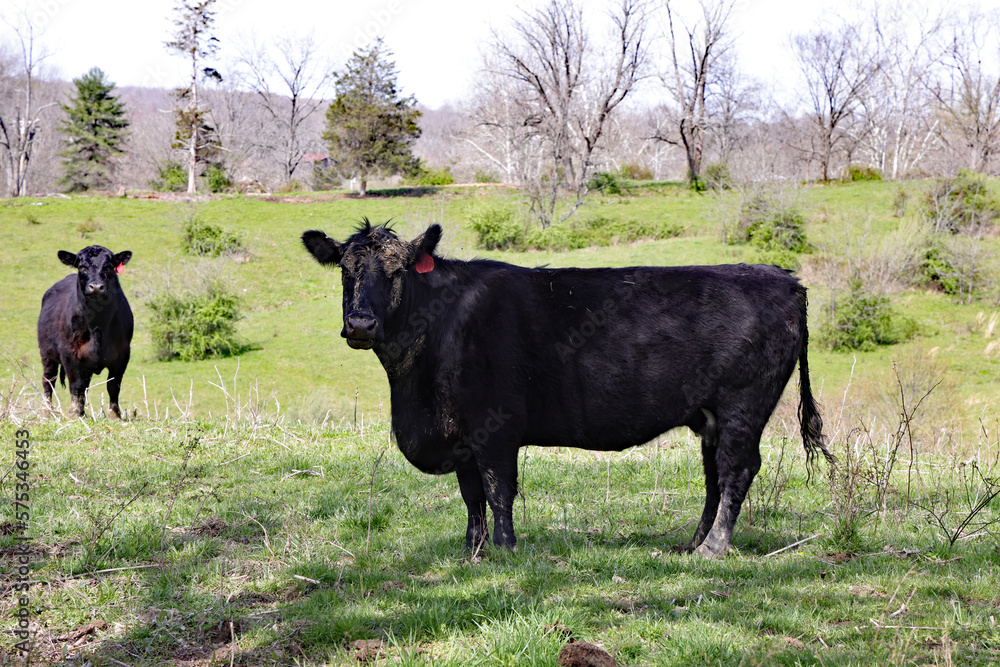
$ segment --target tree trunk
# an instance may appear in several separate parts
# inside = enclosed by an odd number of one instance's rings
[[[190,195],[196,194],[197,143],[198,117],[197,72],[197,62],[194,56],[192,58],[192,83],[191,126],[190,130],[191,134],[189,142],[189,158],[188,181],[187,193]]]
[[[359,195],[361,197],[365,197],[367,192],[367,181],[365,177],[360,178]]]

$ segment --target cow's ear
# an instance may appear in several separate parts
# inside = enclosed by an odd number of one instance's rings
[[[440,225],[436,224],[432,224],[423,234],[414,239],[412,243],[414,247],[415,255],[415,259],[419,259],[423,255],[432,255],[442,236],[442,229]]]
[[[66,265],[75,268],[79,267],[78,266],[77,254],[62,250],[59,250],[57,254],[61,262]]]
[[[119,253],[115,254],[114,258],[116,267],[118,266],[127,264],[130,260],[132,256],[132,251],[124,251]]]
[[[302,237],[302,241],[305,247],[319,263],[326,265],[338,265],[342,256],[341,244],[327,236],[324,232],[316,230],[311,230],[303,233]]]

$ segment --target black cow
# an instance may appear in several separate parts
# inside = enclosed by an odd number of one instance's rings
[[[466,545],[471,549],[487,538],[486,506],[493,508],[495,545],[515,547],[511,508],[517,491],[517,455],[521,446],[567,446],[595,450],[621,450],[647,442],[670,429],[685,424],[701,436],[707,494],[703,515],[686,549],[710,558],[727,552],[743,500],[760,465],[759,439],[798,361],[800,369],[799,424],[810,464],[820,452],[833,461],[821,434],[822,422],[810,390],[807,362],[806,289],[780,267],[756,265],[577,269],[525,268],[491,260],[455,261],[434,255],[442,230],[435,224],[410,243],[400,239],[387,227],[366,222],[342,244],[315,230],[303,233],[303,245],[322,264],[342,267],[344,336],[353,349],[373,349],[387,372],[391,390],[392,426],[399,448],[411,463],[428,474],[456,473],[468,514]]]
[[[97,245],[86,247],[78,253],[59,251],[58,256],[62,263],[77,269],[77,274],[67,276],[48,289],[43,297],[38,323],[38,339],[43,369],[44,396],[51,406],[51,396],[58,375],[64,386],[68,375],[71,398],[71,415],[77,417],[84,415],[85,394],[93,375],[108,369],[107,389],[110,400],[109,418],[120,419],[119,395],[122,378],[129,361],[134,322],[129,304],[121,288],[117,275],[133,256],[129,250],[115,254],[106,248]]]

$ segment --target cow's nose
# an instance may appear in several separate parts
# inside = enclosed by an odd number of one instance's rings
[[[104,283],[89,283],[86,288],[87,294],[102,294],[106,291],[106,287]]]
[[[346,319],[345,327],[348,338],[364,338],[369,339],[374,338],[377,325],[377,321],[373,318],[350,317]]]

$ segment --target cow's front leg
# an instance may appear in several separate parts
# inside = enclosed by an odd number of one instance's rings
[[[109,377],[107,385],[110,403],[108,417],[112,419],[121,419],[121,412],[119,402],[120,389],[123,376],[128,363],[128,355],[126,355],[123,362],[115,367],[108,370]]]
[[[461,494],[468,508],[468,522],[465,545],[467,549],[475,551],[481,548],[485,543],[487,538],[486,511],[487,503],[481,474],[474,461],[456,469]]]
[[[494,517],[493,543],[498,547],[516,549],[517,542],[512,520],[514,499],[517,493],[517,461],[518,445],[504,443],[491,447],[485,461],[478,455],[485,494]]]
[[[86,395],[92,376],[88,371],[78,370],[74,373],[64,364],[65,368],[71,396],[70,417],[77,418],[83,417],[85,413]]]

